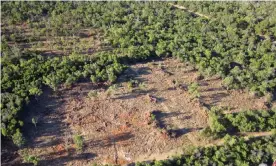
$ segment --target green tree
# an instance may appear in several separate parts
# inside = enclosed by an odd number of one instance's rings
[[[14,135],[13,133],[12,139],[15,145],[19,146],[17,147],[21,147],[25,144],[25,140],[22,134],[19,129],[16,129],[16,131]]]

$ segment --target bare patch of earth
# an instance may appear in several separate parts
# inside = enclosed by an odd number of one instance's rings
[[[267,109],[267,107],[265,103],[265,97],[259,98],[255,97],[247,92],[240,90],[226,90],[222,85],[222,81],[214,76],[215,77],[208,78],[203,80],[199,80],[198,82],[200,86],[199,90],[201,95],[200,100],[201,102],[210,107],[212,106],[216,106],[224,108],[226,113],[238,112],[248,110],[256,110]]]
[[[118,81],[118,87],[108,91],[106,86],[96,86],[89,83],[79,83],[70,89],[64,89],[54,93],[49,90],[41,96],[37,103],[29,107],[29,124],[27,129],[28,133],[28,144],[27,153],[41,157],[40,165],[89,165],[96,163],[126,164],[138,161],[144,161],[152,159],[163,159],[174,154],[181,153],[188,145],[201,146],[208,143],[208,140],[201,139],[198,131],[208,125],[208,118],[206,110],[202,105],[221,106],[229,106],[235,110],[259,108],[263,104],[263,99],[251,98],[246,92],[241,93],[234,91],[228,92],[223,88],[219,79],[211,78],[199,80],[197,72],[190,66],[175,59],[167,59],[165,60],[133,65],[122,74]],[[187,90],[188,85],[193,82],[198,82],[201,96],[199,99],[192,99]],[[72,137],[77,134],[84,136],[84,147],[81,153],[75,151],[76,146],[73,141]],[[88,91],[98,90],[97,97],[88,98]],[[149,121],[149,114],[154,114],[153,118],[159,125],[152,125]],[[31,122],[31,117],[38,117],[38,123],[36,129]],[[134,88],[129,87],[129,79],[136,80]],[[174,133],[173,137],[162,133],[163,129]]]

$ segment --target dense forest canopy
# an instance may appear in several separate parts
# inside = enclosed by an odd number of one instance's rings
[[[61,85],[69,86],[78,81],[90,79],[94,83],[105,81],[115,82],[118,76],[126,67],[128,63],[141,61],[156,57],[167,57],[172,56],[193,64],[205,76],[217,75],[222,78],[226,89],[245,89],[259,96],[269,94],[275,95],[276,87],[276,3],[272,2],[165,2],[42,2],[18,2],[1,2],[1,14],[2,18],[1,27],[1,68],[2,72],[1,79],[1,125],[2,135],[13,138],[20,135],[20,127],[23,123],[18,116],[24,105],[29,103],[30,98],[39,96],[42,92],[44,86],[48,86],[55,90]],[[75,47],[80,40],[81,31],[89,28],[96,29],[99,34],[103,36],[100,43],[108,48],[92,55],[82,55],[81,48]],[[41,51],[31,51],[22,43],[28,43],[33,47],[39,45],[43,41],[47,41],[51,47],[56,47],[62,49],[66,45],[75,46],[66,56],[52,57],[41,56]],[[246,127],[241,127],[235,120],[239,115],[223,117],[229,121],[241,131],[246,130]],[[272,120],[267,123],[269,129],[276,126]],[[177,5],[186,6],[184,10],[178,9]],[[68,43],[67,38],[72,39],[72,44]],[[194,160],[187,160],[187,163],[194,163]],[[274,119],[275,119],[275,112],[271,112]],[[242,116],[251,116],[249,113]],[[209,153],[213,153],[212,148]],[[48,41],[51,37],[52,41]]]
[[[183,59],[194,63],[200,71],[206,74],[219,74],[225,81],[225,85],[230,88],[247,88],[253,92],[263,94],[275,90],[275,30],[275,12],[274,3],[264,2],[241,2],[223,3],[219,2],[213,3],[207,2],[203,3],[179,2],[179,4],[183,4],[195,11],[199,11],[211,16],[209,19],[191,13],[176,9],[168,3],[160,2],[141,2],[137,3],[125,2],[65,2],[30,2],[26,3],[18,2],[3,2],[2,9],[3,22],[8,25],[15,23],[19,23],[28,22],[27,26],[33,27],[37,32],[35,37],[44,36],[51,36],[76,35],[80,28],[88,27],[101,28],[104,32],[106,42],[113,46],[113,52],[118,55],[130,57],[132,61],[154,56],[177,56]],[[3,38],[10,41],[13,34],[16,42],[24,39],[19,36],[21,32],[17,32],[6,33],[11,30],[3,28]],[[16,8],[20,8],[19,12],[10,12]],[[16,26],[13,30],[17,31]]]

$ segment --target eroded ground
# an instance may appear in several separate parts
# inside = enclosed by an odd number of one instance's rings
[[[29,154],[39,156],[41,165],[91,165],[94,163],[102,163],[123,164],[154,159],[163,159],[176,153],[181,153],[188,145],[201,146],[208,144],[207,140],[202,140],[197,132],[208,125],[207,112],[206,107],[215,106],[222,106],[226,107],[231,111],[240,111],[243,109],[264,109],[264,98],[255,98],[244,92],[232,91],[228,91],[223,88],[221,84],[221,80],[215,77],[204,79],[199,79],[198,73],[190,66],[175,59],[167,59],[148,63],[132,65],[119,79],[117,88],[107,90],[107,86],[96,86],[91,83],[80,83],[69,89],[64,89],[54,93],[49,90],[43,94],[36,104],[30,106],[29,124],[27,125],[29,144],[27,150]],[[76,153],[72,137],[77,134],[84,136],[84,147],[82,153]],[[188,85],[194,82],[198,82],[201,97],[198,99],[193,99],[187,90]],[[31,117],[38,117],[38,123],[36,129],[31,123]],[[97,97],[88,97],[89,91],[98,90]],[[136,80],[134,88],[128,87],[129,80]],[[164,130],[169,132],[164,134]]]

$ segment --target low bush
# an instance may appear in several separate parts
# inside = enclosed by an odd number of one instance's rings
[[[204,165],[236,165],[241,166],[239,165],[245,166],[258,165],[262,163],[266,165],[272,165],[276,158],[276,137],[271,136],[267,137],[256,138],[252,138],[247,141],[242,138],[226,136],[225,138],[225,144],[222,146],[213,146],[207,147],[197,148],[190,154],[185,154],[169,159],[160,161],[156,161],[140,163],[136,163],[136,166],[188,166],[193,165],[197,166]]]
[[[199,84],[197,83],[193,83],[188,86],[188,91],[192,96],[192,98],[199,98],[200,96],[199,89],[198,91],[199,87]]]
[[[79,135],[74,135],[73,140],[76,147],[76,149],[78,152],[82,152],[83,150],[84,145],[84,141],[83,136]]]
[[[204,130],[203,133],[210,136],[221,137],[228,133],[239,132],[249,132],[270,131],[276,128],[276,110],[250,110],[242,112],[236,113],[224,114],[221,109],[213,108],[212,108],[209,114],[209,127]]]

